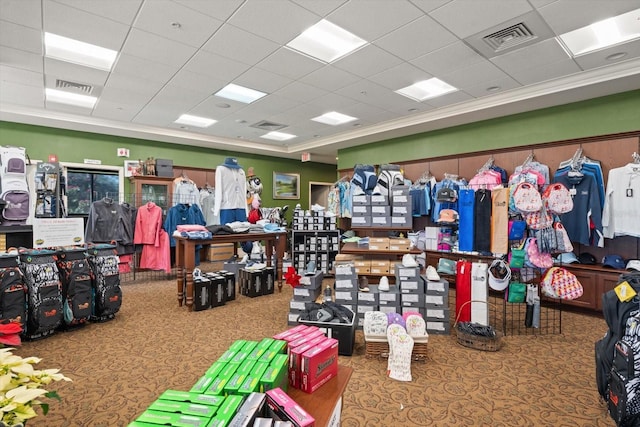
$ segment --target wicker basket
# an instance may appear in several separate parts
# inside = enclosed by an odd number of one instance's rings
[[[389,352],[389,347],[388,342],[382,342],[366,341],[365,339],[365,356],[368,358],[380,357],[383,358],[388,358]],[[426,361],[427,357],[427,343],[414,343],[412,354],[412,360],[417,361]]]
[[[490,337],[470,334],[459,330],[458,325],[458,321],[463,307],[471,302],[484,303],[488,305],[491,303],[479,300],[470,300],[462,304],[456,316],[454,327],[456,330],[457,343],[463,346],[474,349],[484,351],[492,351],[494,352],[500,350],[502,343],[502,339],[503,335],[502,332],[495,330],[495,337]]]

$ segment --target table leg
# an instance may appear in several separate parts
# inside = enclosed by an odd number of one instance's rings
[[[196,242],[188,240],[183,240],[183,247],[184,255],[183,253],[185,274],[186,299],[186,305],[189,311],[193,311],[193,299],[194,295],[193,288],[193,271],[195,267],[195,250]]]
[[[276,237],[276,261],[277,279],[277,283],[279,292],[283,291],[282,290],[283,282],[282,284],[283,270],[282,272],[284,254],[286,250],[286,241],[287,239],[286,234]]]
[[[178,303],[180,307],[183,305],[184,297],[184,272],[185,274],[184,265],[184,258],[183,260],[184,253],[182,242],[176,239],[175,253],[175,257],[177,276],[177,295]]]

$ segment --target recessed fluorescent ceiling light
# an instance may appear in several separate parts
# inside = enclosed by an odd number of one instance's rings
[[[248,104],[257,100],[265,96],[267,94],[262,92],[234,84],[229,84],[213,95],[229,99]]]
[[[566,33],[559,36],[560,40],[568,50],[572,56],[576,56],[632,40],[640,37],[640,8],[630,12],[600,21],[595,23]]]
[[[398,90],[394,92],[418,101],[423,101],[427,99],[434,98],[458,90],[458,89],[435,77],[430,79],[418,82],[414,84]]]
[[[195,116],[187,114],[182,114],[174,123],[204,128],[211,126],[218,121],[212,119],[203,117]]]
[[[330,63],[354,51],[367,43],[366,41],[344,29],[326,20],[322,20],[317,23],[306,30],[285,46],[325,62]]]
[[[45,32],[44,40],[46,56],[51,58],[86,66],[103,70],[110,71],[117,55],[117,51],[112,50],[76,40],[54,34]]]
[[[66,104],[82,107],[89,108],[93,108],[98,98],[91,96],[84,95],[53,89],[48,88],[45,90],[46,102],[52,102]]]
[[[269,139],[279,141],[284,141],[295,138],[297,136],[295,135],[281,132],[273,131],[261,136],[261,138]]]
[[[350,122],[358,119],[357,118],[342,114],[334,111],[332,112],[326,113],[322,115],[311,119],[311,120],[326,124],[335,126]]]

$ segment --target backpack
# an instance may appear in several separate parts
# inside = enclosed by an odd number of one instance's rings
[[[57,256],[57,264],[62,284],[63,309],[64,325],[68,327],[79,326],[86,324],[90,318],[92,313],[93,287],[93,274],[87,258],[86,249],[82,248],[74,249],[62,249]]]
[[[6,203],[0,219],[3,225],[24,225],[29,216],[30,202],[30,198],[26,175],[26,153],[25,148],[21,147],[7,146],[0,146],[0,198]]]
[[[24,332],[24,324],[26,320],[27,300],[27,287],[24,281],[24,275],[20,269],[17,255],[3,255],[0,255],[0,323],[14,322],[20,324]]]
[[[610,374],[607,400],[609,413],[618,426],[628,426],[637,425],[640,421],[640,313],[636,313],[628,317],[624,334],[616,343],[614,349],[613,362]]]
[[[26,330],[23,335],[28,341],[46,337],[54,333],[61,324],[63,319],[62,287],[56,262],[56,252],[51,250],[24,249],[20,250],[20,265],[25,278],[28,293],[27,304],[27,315]]]
[[[88,249],[89,258],[88,258],[94,278],[93,295],[93,303],[91,319],[93,321],[101,322],[113,319],[120,308],[122,303],[122,291],[120,286],[119,263],[119,258],[116,250],[116,246],[107,244],[98,244]]]
[[[378,176],[377,183],[378,187],[381,191],[381,194],[389,197],[389,201],[391,198],[391,187],[396,186],[404,185],[404,178],[399,165],[391,164],[385,164],[380,166],[380,172]]]

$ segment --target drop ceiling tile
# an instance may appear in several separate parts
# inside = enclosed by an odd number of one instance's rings
[[[109,75],[107,71],[95,69],[49,58],[45,58],[44,63],[44,71],[46,76],[55,76],[60,79],[79,83],[102,86],[104,85]],[[55,81],[53,83],[55,86]]]
[[[245,2],[228,21],[231,24],[265,38],[283,45],[287,43],[297,36],[303,31],[320,20],[318,16],[299,6],[288,1],[276,0],[259,0],[261,1]]]
[[[293,81],[290,79],[268,71],[251,68],[236,79],[235,78],[234,83],[260,91],[268,93],[273,93]]]
[[[153,0],[144,3],[136,19],[134,27],[164,37],[198,48],[202,46],[221,25],[223,22],[170,0]]]
[[[613,16],[634,10],[640,7],[640,3],[636,0],[617,0],[613,1],[591,0],[582,0],[577,8],[575,0],[559,0],[538,9],[540,14],[546,20],[548,25],[559,35]]]
[[[129,26],[118,22],[71,7],[51,1],[44,3],[43,13],[44,17],[44,31],[67,37],[113,50],[120,51],[129,31]]]
[[[296,101],[301,102],[306,102],[324,95],[328,93],[328,92],[324,90],[299,81],[295,81],[287,85],[275,92],[276,95]]]
[[[615,62],[628,61],[640,57],[640,40],[625,43],[595,52],[579,56],[574,58],[575,62],[584,70],[596,68],[614,64]],[[607,56],[624,52],[626,55],[619,60],[606,60]]]
[[[371,76],[368,79],[385,87],[394,91],[413,84],[419,81],[428,79],[432,77],[430,74],[408,63],[402,63],[381,73]]]
[[[6,21],[0,21],[0,45],[41,55],[43,54],[43,36],[41,31],[36,29],[16,24]]]
[[[227,81],[215,77],[209,74],[196,73],[182,68],[169,82],[171,85],[197,91],[203,91],[210,94],[218,90],[226,85]]]
[[[229,24],[225,24],[203,45],[202,50],[220,55],[246,64],[253,65],[278,49],[279,45],[271,41]]]
[[[477,98],[494,95],[494,94],[521,87],[521,84],[509,76],[506,76],[501,78],[484,82],[478,85],[461,88],[465,93]],[[489,92],[487,88],[498,88]]]
[[[321,110],[319,107],[306,104],[298,104],[295,108],[273,112],[269,117],[269,119],[280,123],[286,122],[291,126],[301,123],[308,124],[312,123],[306,123],[312,119],[310,118],[316,117],[322,114]]]
[[[460,89],[484,84],[486,82],[506,77],[508,76],[492,63],[487,60],[473,64],[465,68],[454,71],[443,76],[439,76],[439,78],[453,86]]]
[[[0,62],[4,65],[36,72],[42,72],[42,56],[31,52],[16,49],[0,45]]]
[[[218,120],[231,116],[246,107],[246,104],[211,95],[192,108],[191,113],[197,115],[211,117]]]
[[[427,13],[438,8],[451,1],[452,0],[410,0],[413,4],[422,10]]]
[[[357,122],[361,124],[366,123],[372,124],[393,119],[397,117],[397,113],[369,104],[361,103],[362,102],[351,105],[345,106],[342,113],[358,118]]]
[[[90,1],[84,0],[55,0],[55,2],[64,4],[71,7],[78,9],[122,23],[131,25],[143,1],[144,0],[129,0],[123,1],[101,0],[94,0]],[[45,3],[51,2],[51,0],[45,0]]]
[[[322,96],[311,101],[307,104],[314,107],[318,107],[321,111],[319,115],[332,111],[342,112],[340,110],[346,106],[357,104],[356,100],[334,93],[329,93],[329,94]]]
[[[329,15],[327,19],[332,23],[336,24],[362,38],[369,42],[373,41],[392,31],[397,28],[423,16],[423,12],[412,4],[408,2],[388,1],[377,1],[353,0],[340,7]]]
[[[99,99],[99,103],[104,102],[108,102],[112,104],[118,104],[124,108],[128,108],[137,107],[138,110],[144,107],[153,97],[155,93],[151,94],[130,89],[123,89],[112,87],[104,87]]]
[[[336,9],[346,2],[348,0],[325,0],[321,1],[313,0],[291,0],[294,2],[308,10],[320,16],[324,16]]]
[[[191,71],[196,73],[209,75],[225,81],[231,81],[244,73],[250,68],[248,65],[214,54],[202,51],[198,51],[187,63],[184,67],[185,70]]]
[[[334,65],[325,65],[324,67],[301,78],[300,81],[328,91],[333,91],[353,83],[359,80],[359,77],[353,74],[335,67]]]
[[[485,59],[461,41],[459,41],[415,59],[409,62],[414,65],[437,77],[441,77],[459,69],[467,67],[480,62],[485,61]]]
[[[398,94],[391,90],[375,83],[366,80],[362,80],[337,91],[336,93],[360,102],[376,106],[381,106],[386,109],[403,108],[407,110],[415,106],[417,102]]]
[[[175,0],[176,2],[210,16],[223,21],[227,20],[245,0],[217,0],[213,1],[209,0]]]
[[[173,108],[169,105],[160,104],[146,105],[145,108],[138,112],[131,122],[154,126],[163,127],[167,126],[173,123],[184,111],[179,109]]]
[[[251,112],[255,112],[262,116],[265,119],[277,111],[281,111],[291,109],[300,105],[300,103],[274,94],[270,94],[246,106],[243,111]],[[283,124],[288,125],[288,123],[280,123]]]
[[[50,102],[45,101],[45,107],[49,110],[82,116],[90,116],[92,112],[92,109],[86,108],[65,104]]]
[[[323,67],[323,63],[284,47],[273,53],[256,65],[259,68],[265,70],[296,80],[310,73]]]
[[[443,47],[458,40],[459,39],[434,20],[428,16],[424,16],[408,24],[391,32],[374,42],[374,44],[408,61]]]
[[[183,65],[189,58],[193,56],[197,49],[187,45],[152,34],[135,28],[132,28],[122,50],[123,54],[137,56],[152,61],[167,65],[179,67]]]
[[[573,59],[568,58],[554,63],[549,63],[539,66],[534,66],[527,68],[512,70],[509,74],[515,79],[523,85],[529,85],[543,82],[569,75],[571,75],[582,71]]]
[[[429,15],[450,31],[462,39],[497,25],[508,20],[524,14],[532,10],[532,8],[526,0],[512,0],[508,1],[500,0],[484,0],[480,1],[454,0],[429,13]]]
[[[532,5],[537,9],[554,2],[559,0],[529,0]]]
[[[17,24],[22,25],[36,29],[41,30],[42,26],[41,11],[41,2],[37,1],[13,0],[3,0],[0,9],[0,20],[3,20]]]
[[[102,96],[98,101],[92,112],[92,116],[99,118],[113,120],[128,122],[132,120],[144,105],[136,106],[132,104],[128,105],[124,105],[119,102],[105,101]]]
[[[156,62],[143,58],[122,53],[118,57],[112,70],[112,74],[119,74],[163,83],[170,79],[178,70],[180,66],[174,65],[168,65]]]
[[[161,104],[165,105],[170,104],[175,112],[176,109],[187,111],[204,100],[209,95],[206,93],[201,92],[203,91],[190,90],[172,85],[165,85],[149,103],[150,106]]]
[[[39,72],[30,71],[19,68],[11,67],[0,63],[0,80],[25,85],[43,88],[43,74]]]
[[[44,105],[44,92],[41,83],[40,87],[30,85],[26,85],[19,83],[0,79],[0,104],[13,104],[23,106],[38,108],[42,108]]]
[[[408,117],[408,116],[422,114],[436,108],[432,106],[423,102],[421,103],[416,102],[414,106],[410,108],[403,107],[399,108],[389,108],[389,111],[395,115],[395,118]]]
[[[457,91],[449,94],[444,95],[440,97],[430,99],[424,102],[434,107],[439,108],[460,103],[474,99],[472,96],[462,91]]]
[[[513,71],[517,71],[528,68],[540,66],[565,60],[569,58],[565,50],[560,45],[555,38],[552,38],[502,55],[491,58],[491,61],[505,72],[510,74]]]
[[[336,67],[362,77],[367,77],[381,72],[400,64],[402,60],[396,57],[374,45],[370,44],[347,56],[340,59],[334,63]]]
[[[145,75],[135,76],[115,72],[112,72],[107,80],[105,88],[110,88],[128,91],[133,91],[153,95],[163,87],[165,83],[155,80],[145,78]]]

